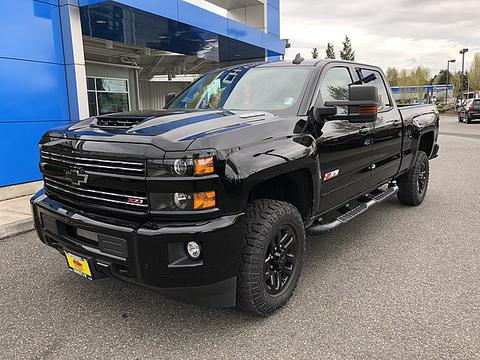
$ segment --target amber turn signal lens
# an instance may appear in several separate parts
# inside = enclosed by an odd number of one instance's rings
[[[376,105],[371,105],[373,106],[360,106],[359,109],[359,113],[375,113],[379,110],[378,109]]]
[[[194,209],[206,209],[210,208],[215,207],[216,203],[215,195],[215,191],[208,191],[210,192],[206,192],[194,193]]]
[[[199,158],[194,160],[194,165],[195,175],[205,175],[210,174],[214,172],[214,162],[213,157],[208,157],[210,158]]]

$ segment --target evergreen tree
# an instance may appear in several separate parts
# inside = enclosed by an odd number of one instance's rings
[[[317,59],[319,55],[318,50],[316,47],[314,49],[313,47],[312,53],[311,51],[312,57],[313,59]]]
[[[329,43],[327,44],[326,53],[326,59],[335,59],[335,53],[333,44]]]
[[[340,52],[340,58],[344,60],[353,61],[355,61],[355,52],[353,51],[350,38],[347,36],[345,36],[345,41],[341,44],[343,44],[343,48]]]

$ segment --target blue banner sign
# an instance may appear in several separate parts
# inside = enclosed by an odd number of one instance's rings
[[[393,93],[399,93],[403,92],[412,93],[423,91],[428,92],[435,92],[446,91],[448,88],[448,91],[453,91],[454,89],[454,85],[429,85],[425,86],[421,86],[399,87],[392,87],[391,89]]]

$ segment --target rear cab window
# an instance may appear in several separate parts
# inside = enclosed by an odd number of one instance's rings
[[[390,99],[386,85],[380,72],[378,71],[366,69],[360,69],[363,79],[365,79],[372,75],[375,76],[375,80],[370,81],[365,84],[371,85],[375,85],[378,90],[378,97],[377,104],[379,112],[391,110],[392,106],[392,102]]]

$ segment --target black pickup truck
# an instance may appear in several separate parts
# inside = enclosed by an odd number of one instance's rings
[[[421,204],[426,195],[429,176],[429,160],[437,156],[439,115],[434,105],[397,108],[382,70],[374,66],[333,60],[307,61],[297,58],[294,62],[258,63],[234,66],[206,74],[171,101],[164,110],[121,113],[99,116],[48,131],[42,138],[40,144],[44,188],[31,199],[38,238],[65,256],[69,269],[89,279],[110,276],[154,289],[170,297],[181,301],[220,307],[236,306],[254,314],[267,315],[287,302],[298,282],[304,257],[306,233],[315,234],[330,230],[360,215],[372,206],[396,194],[401,203],[412,206]]]

